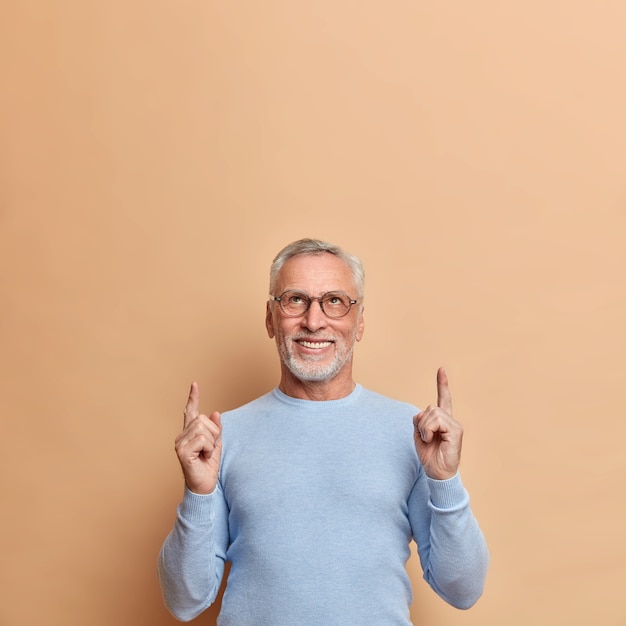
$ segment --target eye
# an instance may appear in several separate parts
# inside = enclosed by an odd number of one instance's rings
[[[332,293],[326,295],[324,299],[324,304],[331,307],[348,307],[348,298],[342,294]]]
[[[303,294],[299,293],[293,293],[289,295],[288,299],[288,303],[296,305],[300,305],[306,302],[307,300],[307,296]]]

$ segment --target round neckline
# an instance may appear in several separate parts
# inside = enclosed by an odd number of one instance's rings
[[[350,403],[361,393],[362,387],[360,384],[356,383],[354,388],[348,395],[341,398],[329,400],[312,400],[296,398],[288,395],[283,392],[277,387],[275,387],[272,393],[281,402],[295,406],[305,407],[309,407],[313,408],[319,406],[339,406]]]

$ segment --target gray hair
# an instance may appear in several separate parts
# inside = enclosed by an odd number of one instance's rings
[[[277,254],[272,263],[270,271],[270,293],[274,295],[274,290],[278,282],[278,278],[281,270],[286,261],[296,256],[303,254],[312,254],[317,255],[325,253],[333,254],[343,261],[348,267],[351,272],[357,291],[357,298],[362,299],[364,295],[364,282],[365,276],[363,266],[361,260],[357,257],[348,253],[338,246],[321,240],[305,238],[290,243]]]

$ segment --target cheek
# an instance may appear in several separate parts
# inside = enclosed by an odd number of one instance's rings
[[[362,338],[364,325],[362,317],[361,317],[347,326],[345,326],[341,329],[336,330],[337,334],[341,336],[344,341],[351,343],[358,341]]]
[[[297,323],[292,320],[280,319],[275,319],[271,325],[271,333],[270,337],[279,340],[283,340],[284,338],[297,333],[298,327]],[[268,327],[268,335],[270,331]]]

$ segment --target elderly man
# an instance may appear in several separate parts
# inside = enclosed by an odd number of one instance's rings
[[[175,442],[185,481],[185,491],[173,529],[166,539],[159,558],[159,574],[166,605],[179,620],[191,620],[216,599],[227,560],[232,563],[218,622],[221,626],[373,626],[410,625],[411,584],[405,568],[411,539],[415,540],[425,579],[444,600],[459,608],[470,608],[482,594],[489,554],[458,473],[463,429],[453,417],[446,371],[437,371],[437,403],[423,410],[365,389],[352,379],[353,346],[363,336],[363,270],[360,261],[333,244],[304,238],[289,245],[278,254],[272,263],[266,317],[267,334],[276,341],[281,365],[280,385],[269,393],[231,412],[202,414],[198,385],[193,382],[184,414],[184,429]]]

